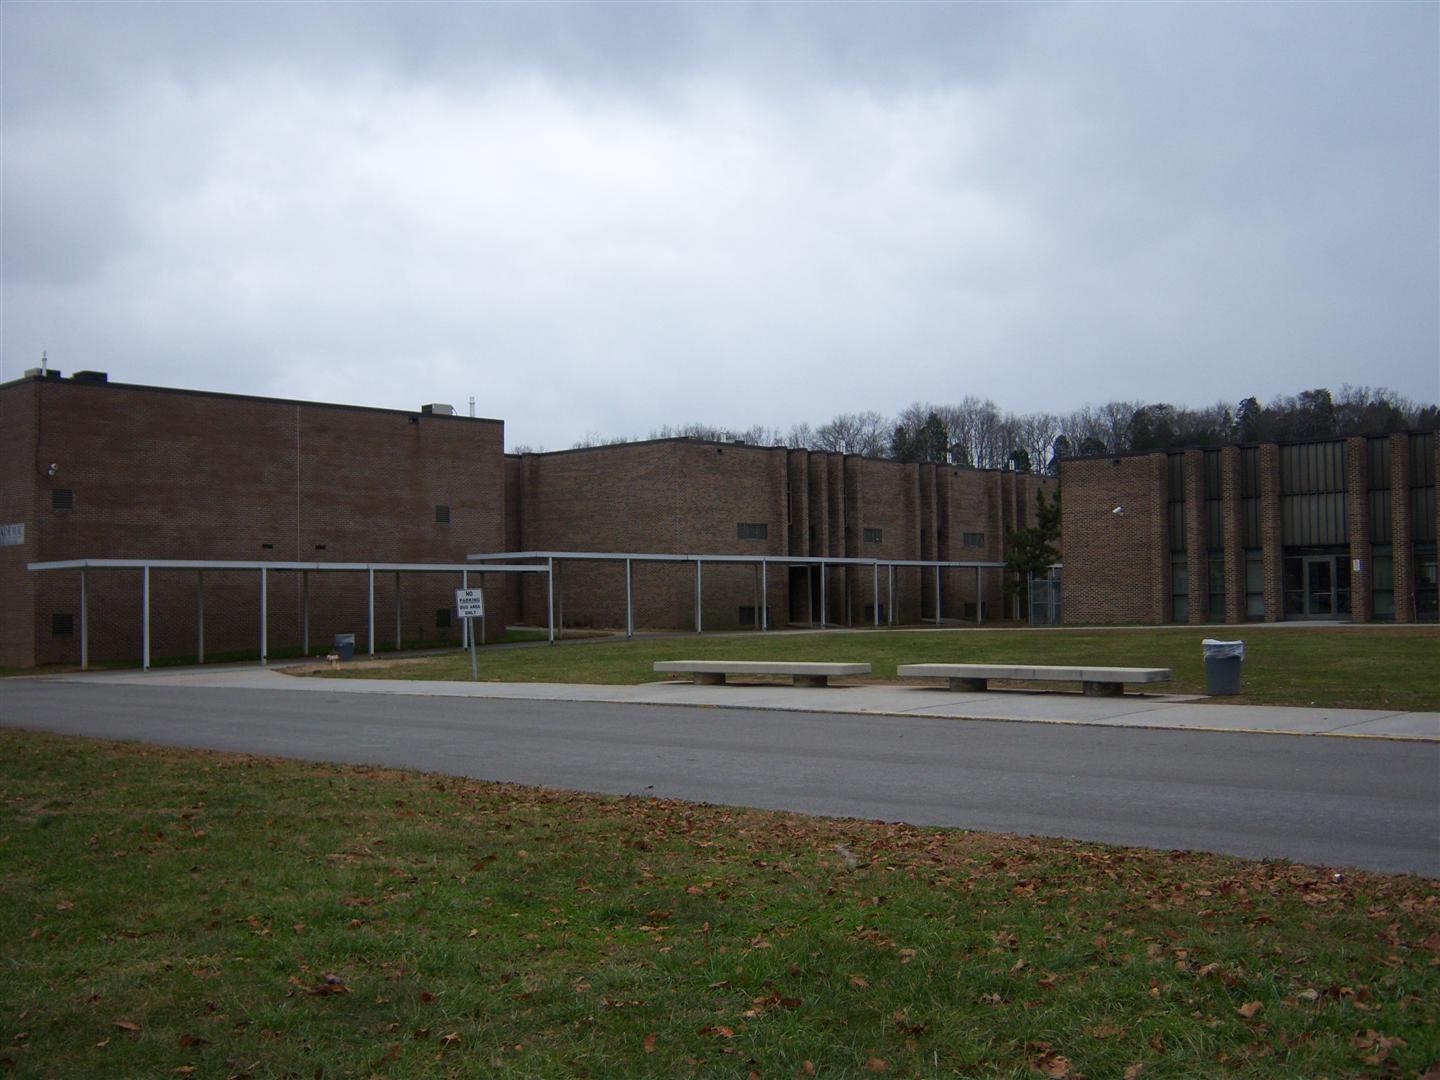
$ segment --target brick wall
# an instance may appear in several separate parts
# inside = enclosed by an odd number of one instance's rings
[[[1064,616],[1067,623],[1087,624],[1159,623],[1166,620],[1169,557],[1165,492],[1165,454],[1152,454],[1122,457],[1064,459],[1061,466],[1062,534],[1064,541]]]
[[[1166,452],[1109,458],[1091,457],[1062,460],[1065,616],[1070,623],[1166,622],[1171,619]],[[1344,556],[1351,564],[1351,617],[1355,622],[1371,620],[1373,579],[1366,437],[1345,439],[1345,513],[1349,544]],[[1281,447],[1262,443],[1257,449],[1259,532],[1266,622],[1284,619],[1283,576],[1285,553],[1281,492]],[[1238,623],[1246,620],[1246,583],[1240,447],[1220,448],[1221,539],[1224,556],[1225,622]],[[1397,621],[1410,620],[1414,574],[1410,434],[1396,434],[1389,438],[1391,532]],[[1208,622],[1207,535],[1202,494],[1204,452],[1184,451],[1183,490],[1191,623]],[[1125,507],[1122,516],[1111,513],[1116,506]]]
[[[1347,529],[1349,540],[1348,558],[1351,562],[1350,591],[1351,615],[1354,622],[1370,621],[1372,604],[1372,545],[1370,539],[1367,439],[1363,437],[1347,439],[1345,447]]]
[[[514,550],[787,555],[895,559],[935,558],[945,535],[943,558],[998,559],[1004,546],[999,512],[1001,488],[1032,504],[1035,487],[1054,483],[1045,478],[865,459],[858,456],[683,440],[656,441],[512,458],[506,477],[524,490],[506,496],[525,518]],[[623,563],[565,562],[556,613],[571,627],[622,628],[625,619]],[[632,591],[637,627],[691,627],[694,623],[694,566],[635,562]],[[825,616],[829,623],[872,623],[877,586],[884,619],[892,606],[888,574],[859,566],[830,568],[825,574]],[[705,564],[703,626],[718,629],[741,626],[741,609],[756,607],[755,566]],[[820,570],[772,565],[765,574],[771,623],[807,625],[820,620]],[[893,602],[898,622],[933,616],[934,572],[900,567]],[[974,600],[973,573],[949,570],[942,576],[944,616],[957,619]],[[528,581],[518,611],[526,623],[545,623],[544,582]],[[766,525],[765,540],[742,539],[736,533],[740,522]],[[1000,576],[986,572],[986,603],[999,604]],[[962,548],[963,532],[983,532],[987,541],[981,550]],[[879,540],[866,540],[868,530],[879,530]]]
[[[36,430],[41,387],[38,380],[29,380],[0,387],[0,525],[18,525],[23,529],[24,543],[0,546],[0,600],[5,615],[0,620],[0,666],[29,667],[35,663],[35,577],[24,567],[37,558],[36,498],[47,463],[36,459]]]
[[[1396,622],[1409,622],[1413,620],[1414,565],[1410,493],[1410,442],[1407,434],[1394,434],[1390,439],[1391,525],[1395,609],[1394,618]]]
[[[503,425],[495,421],[65,380],[43,385],[37,455],[57,464],[56,476],[39,482],[35,559],[118,558],[344,562],[462,562],[471,551],[493,549],[504,539]],[[86,575],[91,660],[136,659],[141,651],[140,570],[93,570]],[[209,571],[203,577],[206,653],[259,648],[259,574]],[[188,656],[196,652],[200,578],[194,570],[159,570],[151,572],[152,656]],[[79,661],[77,571],[60,571],[37,577],[33,630],[37,663]],[[311,651],[327,651],[334,632],[355,632],[364,649],[367,617],[364,573],[311,573],[309,585]],[[398,594],[403,637],[437,642],[458,640],[459,627],[437,628],[436,611],[451,608],[458,575],[405,575]],[[299,573],[267,574],[268,640],[271,649],[301,644],[303,582]],[[393,641],[397,600],[394,579],[387,573],[377,578],[377,639]],[[78,633],[66,638],[51,634],[51,619],[56,613],[75,615]],[[72,509],[51,509],[54,489],[71,492]],[[436,506],[449,506],[449,523],[436,521]]]
[[[1243,510],[1240,447],[1228,446],[1220,450],[1223,549],[1224,553],[1225,607],[1225,621],[1231,625],[1246,621],[1246,582],[1245,551],[1243,541]]]
[[[1279,447],[1273,444],[1263,444],[1259,447],[1258,464],[1260,488],[1259,507],[1263,573],[1264,621],[1274,622],[1283,620],[1283,536],[1280,506],[1280,462]]]

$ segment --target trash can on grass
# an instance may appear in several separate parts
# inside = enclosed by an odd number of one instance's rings
[[[336,634],[334,640],[334,651],[338,656],[340,661],[349,661],[353,659],[355,644],[355,634]]]
[[[1241,693],[1241,680],[1244,652],[1244,641],[1224,641],[1213,639],[1206,639],[1202,642],[1207,694],[1214,696],[1235,695]]]

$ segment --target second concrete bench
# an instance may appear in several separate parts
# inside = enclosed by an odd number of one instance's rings
[[[1094,696],[1121,696],[1125,683],[1146,684],[1170,681],[1174,677],[1172,669],[1041,665],[954,664],[924,663],[898,666],[897,673],[900,677],[947,677],[952,690],[985,691],[990,679],[1081,682],[1084,694]]]
[[[713,661],[678,660],[654,662],[653,667],[657,673],[692,673],[694,684],[723,685],[727,675],[789,675],[796,686],[826,686],[831,676],[867,675],[871,673],[871,665],[866,663],[783,662],[777,661]]]

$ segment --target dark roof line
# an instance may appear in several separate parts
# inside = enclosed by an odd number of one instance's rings
[[[298,399],[149,385],[36,376],[25,376],[0,384],[1,391],[30,382],[40,383],[47,387],[80,387],[90,389],[119,389],[222,399],[335,409],[444,420],[455,420],[503,425],[504,421],[498,418],[474,417],[452,414],[424,412],[420,409],[410,410]]]
[[[837,451],[815,450],[788,447],[782,444],[766,444],[751,442],[726,442],[689,436],[670,436],[666,437],[544,451],[506,452],[506,458],[522,459],[529,456],[543,457],[590,452],[602,452],[642,446],[652,446],[665,443],[767,451],[803,451],[807,453],[832,455],[889,465],[928,464],[941,468],[983,473],[1013,473],[1026,476],[1037,476],[1043,479],[1055,479],[1051,474],[1009,469],[984,468],[967,464],[926,462],[916,463],[899,462],[894,459]]]
[[[1306,445],[1329,442],[1341,442],[1351,438],[1387,438],[1393,435],[1417,435],[1436,434],[1440,429],[1432,428],[1409,428],[1393,432],[1370,432],[1347,435],[1322,436],[1300,439],[1221,443],[1208,445],[1194,444],[1117,452],[1101,452],[1085,454],[1068,454],[1061,458],[1061,462],[1072,461],[1141,457],[1156,454],[1181,453],[1192,450],[1218,450],[1230,447],[1245,449],[1268,445],[1287,446]]]

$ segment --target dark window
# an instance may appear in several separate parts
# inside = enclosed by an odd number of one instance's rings
[[[1369,512],[1368,516],[1370,533],[1369,538],[1374,544],[1389,544],[1392,540],[1391,494],[1389,488],[1372,490],[1367,493],[1369,504]]]
[[[742,522],[737,524],[737,535],[739,539],[746,539],[763,540],[768,538],[768,523],[750,523]]]
[[[267,550],[273,550],[275,544],[271,543],[262,543],[262,549]]]
[[[1372,437],[1367,440],[1368,472],[1367,482],[1370,490],[1388,489],[1390,485],[1390,441],[1388,437]]]
[[[1246,447],[1241,449],[1241,496],[1245,498],[1259,497],[1260,493],[1258,447]]]
[[[1186,533],[1183,454],[1169,454],[1167,461],[1167,502],[1170,549],[1172,553],[1186,551]]]
[[[1246,594],[1246,618],[1252,620],[1260,620],[1264,618],[1264,579],[1263,554],[1261,550],[1252,549],[1245,552]]]
[[[1223,622],[1225,618],[1225,566],[1222,552],[1212,551],[1208,553],[1207,594],[1207,617],[1214,622]]]
[[[1223,549],[1224,543],[1223,532],[1222,501],[1208,499],[1203,503],[1206,525],[1206,544],[1208,548],[1217,549]]]
[[[73,493],[72,489],[52,489],[52,510],[69,510],[73,509]]]
[[[1183,552],[1172,553],[1171,566],[1172,622],[1187,623],[1189,619],[1189,579],[1187,557]]]
[[[964,532],[962,538],[963,546],[967,548],[983,548],[985,545],[985,535],[981,532]]]
[[[452,625],[451,621],[452,615],[451,609],[449,607],[436,609],[436,613],[435,624],[437,629],[444,629],[448,628]]]
[[[1395,613],[1393,569],[1393,548],[1390,544],[1377,545],[1372,548],[1372,618],[1378,621],[1386,621],[1393,620]]]
[[[72,636],[74,631],[74,616],[69,613],[52,613],[52,635],[62,637]]]
[[[1432,487],[1435,483],[1433,463],[1433,433],[1417,433],[1409,435],[1410,465],[1410,487]]]
[[[1171,552],[1183,552],[1187,549],[1186,538],[1185,505],[1184,501],[1172,501],[1167,504],[1169,513],[1169,529]]]
[[[863,617],[865,622],[872,623],[875,621],[875,606],[871,603],[864,604],[864,612]],[[884,623],[888,622],[888,617],[887,604],[881,603],[879,610],[879,622]]]
[[[1436,493],[1433,455],[1434,433],[1418,433],[1409,435],[1412,538],[1417,545],[1417,561],[1419,557],[1419,545],[1423,543],[1434,543],[1437,539],[1435,528],[1435,505]],[[1423,580],[1423,569],[1417,565],[1417,588]]]
[[[863,531],[863,538],[865,543],[880,543],[882,540],[882,530],[879,528],[865,528]]]
[[[451,519],[450,507],[447,505],[435,505],[435,521],[438,523],[450,523]]]
[[[1203,499],[1219,499],[1223,496],[1222,483],[1221,455],[1219,450],[1206,450],[1203,455]]]
[[[1282,446],[1280,450],[1281,472],[1281,495],[1341,492],[1345,491],[1345,445],[1342,440]]]
[[[319,551],[323,551],[327,549],[327,544],[315,544],[315,550]]]
[[[1414,549],[1414,615],[1417,622],[1440,622],[1440,563],[1437,563],[1436,545],[1432,543],[1422,544],[1416,543]]]
[[[1435,486],[1423,488],[1411,488],[1411,502],[1412,540],[1417,543],[1435,541]]]
[[[1260,510],[1260,500],[1256,498],[1246,498],[1241,500],[1241,508],[1243,516],[1242,542],[1246,548],[1259,548],[1262,544],[1259,520]]]
[[[1184,453],[1170,453],[1167,459],[1167,484],[1170,501],[1184,501]]]

